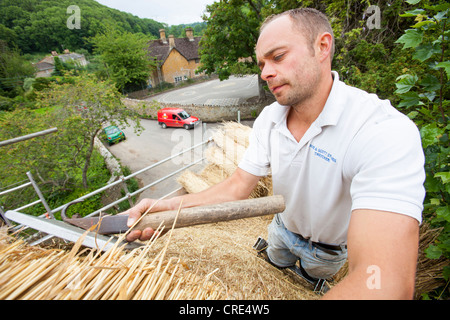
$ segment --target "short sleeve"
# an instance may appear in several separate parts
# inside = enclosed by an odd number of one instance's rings
[[[247,172],[256,176],[267,176],[270,172],[270,167],[269,140],[270,130],[264,125],[266,117],[262,114],[261,114],[254,123],[249,139],[249,144],[242,159],[239,164],[238,167]]]
[[[422,219],[423,202],[425,195],[425,190],[423,184],[425,179],[424,162],[424,156],[419,132],[414,123],[405,117],[397,117],[390,119],[384,120],[367,127],[356,136],[346,156],[345,172],[351,180],[351,186],[350,191],[352,199],[352,210],[359,209],[370,209],[393,212],[407,215],[413,217],[421,223]]]

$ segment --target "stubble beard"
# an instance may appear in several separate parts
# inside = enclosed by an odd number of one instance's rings
[[[300,75],[297,71],[294,76],[293,81],[282,80],[284,81],[280,82],[286,84],[287,88],[282,93],[278,94],[274,93],[275,98],[280,105],[287,106],[291,107],[297,110],[301,110],[307,103],[315,93],[320,82],[320,73],[318,69],[313,67],[307,73],[303,72]],[[312,75],[310,77],[306,78],[303,76],[306,74]]]

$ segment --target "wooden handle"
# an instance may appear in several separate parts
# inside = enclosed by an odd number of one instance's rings
[[[279,195],[272,196],[228,202],[218,204],[181,209],[174,228],[179,228],[203,224],[213,223],[260,216],[279,213],[285,210],[284,198]],[[147,214],[134,228],[140,230],[150,227],[156,230],[164,220],[163,224],[167,228],[172,226],[178,211],[177,210],[152,213]]]

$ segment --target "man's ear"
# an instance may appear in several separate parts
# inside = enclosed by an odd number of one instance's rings
[[[317,39],[316,43],[317,45],[320,62],[322,62],[330,58],[331,53],[332,55],[333,38],[331,34],[327,32],[323,32]]]

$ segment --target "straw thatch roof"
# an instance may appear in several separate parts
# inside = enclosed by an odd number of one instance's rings
[[[156,238],[148,242],[145,246],[129,251],[125,251],[123,246],[116,245],[104,252],[94,249],[82,249],[81,246],[84,236],[69,250],[56,248],[43,248],[35,246],[30,246],[22,240],[8,235],[4,227],[0,233],[0,300],[138,300],[221,299],[225,297],[225,291],[220,283],[210,280],[211,275],[200,276],[188,268],[178,257],[166,257],[167,248],[170,243],[170,235],[164,242],[165,246],[157,251],[153,249]]]

